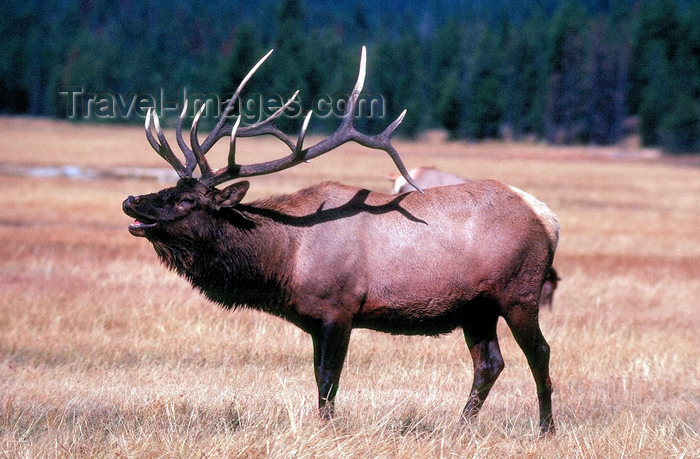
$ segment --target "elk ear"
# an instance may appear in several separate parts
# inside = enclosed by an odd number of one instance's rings
[[[249,188],[250,184],[248,181],[242,181],[233,184],[218,192],[215,197],[215,203],[217,210],[234,207],[243,199]]]

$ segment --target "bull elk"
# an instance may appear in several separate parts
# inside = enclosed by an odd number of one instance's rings
[[[389,139],[406,111],[377,136],[362,135],[353,126],[353,113],[364,81],[366,57],[363,47],[358,78],[337,131],[309,148],[302,146],[311,113],[306,118],[296,141],[276,128],[273,120],[282,114],[289,102],[268,118],[246,127],[227,119],[244,86],[268,55],[261,59],[240,84],[211,133],[200,143],[197,129],[201,111],[193,118],[189,147],[181,134],[186,107],[177,123],[176,138],[185,158],[184,165],[169,146],[155,113],[148,112],[145,133],[150,144],[181,176],[176,186],[151,194],[128,197],[123,203],[124,213],[137,220],[128,227],[132,235],[148,239],[164,264],[186,278],[208,298],[226,308],[249,307],[284,318],[311,335],[320,416],[330,420],[352,328],[364,328],[396,334],[440,335],[461,327],[474,363],[473,384],[461,417],[465,420],[475,417],[504,366],[496,333],[497,318],[503,316],[526,356],[536,384],[539,403],[539,422],[542,433],[553,431],[549,369],[549,347],[540,330],[538,319],[538,300],[557,245],[559,226],[556,217],[546,206],[528,194],[493,180],[394,196],[331,182],[320,183],[292,194],[242,203],[250,184],[242,180],[220,190],[215,186],[229,180],[276,172],[325,153],[350,140],[388,153],[405,179],[415,185]],[[236,137],[272,135],[288,145],[291,154],[280,159],[249,165],[238,165],[235,156]],[[230,135],[229,165],[217,170],[211,169],[205,157],[214,142]],[[201,176],[192,177],[197,166]]]
[[[409,176],[413,179],[415,184],[424,189],[436,187],[460,184],[474,182],[471,179],[458,175],[431,167],[420,166],[409,170]],[[561,280],[555,268],[552,266],[546,278],[542,289],[540,301],[540,308],[552,309],[553,297],[559,281]],[[392,175],[388,177],[392,182],[392,194],[399,194],[413,191],[414,187],[403,177],[399,175]]]

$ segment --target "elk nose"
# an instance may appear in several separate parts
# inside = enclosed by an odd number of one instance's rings
[[[138,196],[129,196],[123,201],[122,208],[125,210],[130,207],[134,204],[136,204],[140,201],[140,197]]]

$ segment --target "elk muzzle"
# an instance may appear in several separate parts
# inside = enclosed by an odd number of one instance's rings
[[[122,208],[125,214],[136,219],[128,228],[131,234],[138,237],[145,237],[148,230],[156,227],[157,223],[148,219],[135,210],[134,206],[139,204],[140,198],[139,196],[130,196],[123,201]]]

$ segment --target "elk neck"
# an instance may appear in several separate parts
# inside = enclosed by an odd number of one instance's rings
[[[223,212],[219,215],[208,215],[207,222],[202,222],[195,237],[173,238],[151,241],[158,255],[165,265],[187,279],[207,297],[226,308],[245,306],[266,311],[276,315],[284,315],[279,305],[286,304],[286,291],[294,249],[288,228],[269,219],[235,210]]]

